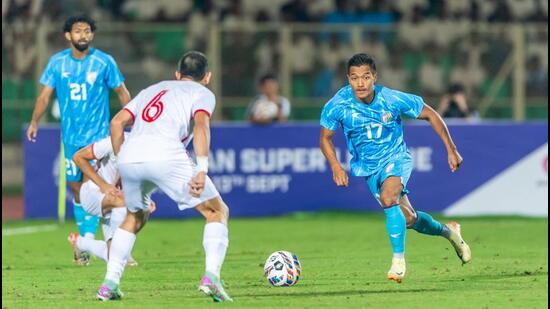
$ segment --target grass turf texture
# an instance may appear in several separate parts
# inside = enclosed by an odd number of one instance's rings
[[[340,307],[403,308],[547,308],[548,304],[548,219],[502,218],[489,217],[460,219],[464,236],[472,248],[474,261],[462,267],[450,244],[444,238],[425,236],[408,229],[406,246],[407,276],[402,284],[386,281],[386,274],[391,262],[391,249],[385,232],[384,217],[379,214],[356,214],[322,213],[258,219],[235,219],[230,222],[230,245],[222,272],[227,291],[234,299],[233,307],[271,307],[278,306],[301,307],[336,306]],[[41,233],[2,237],[2,308],[92,308],[100,305],[95,296],[106,270],[105,263],[97,259],[87,267],[72,265],[72,252],[65,236],[76,227],[72,221],[58,229]],[[120,287],[126,295],[122,301],[111,302],[110,307],[152,308],[201,307],[213,305],[211,300],[196,290],[204,269],[202,242],[203,221],[198,219],[165,221],[153,218],[139,235],[133,254],[140,264],[137,268],[127,268]],[[263,262],[275,250],[288,250],[297,254],[303,266],[303,276],[295,287],[271,287],[263,276]],[[51,221],[3,222],[3,230],[22,226],[51,224]]]

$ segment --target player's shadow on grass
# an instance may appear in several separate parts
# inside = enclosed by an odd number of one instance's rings
[[[529,277],[548,276],[548,271],[544,270],[529,271],[522,271],[508,272],[502,271],[501,273],[493,274],[484,273],[465,276],[460,278],[446,279],[437,280],[437,282],[451,282],[466,281],[484,279],[501,279],[512,278]]]
[[[428,289],[413,289],[379,290],[381,289],[375,290],[364,289],[337,291],[315,292],[314,291],[286,290],[291,292],[285,293],[276,293],[278,292],[260,294],[256,293],[244,294],[234,294],[233,297],[263,297],[286,296],[300,297],[339,296],[368,295],[371,294],[386,294],[415,293],[436,292],[445,291],[443,289],[426,288]]]

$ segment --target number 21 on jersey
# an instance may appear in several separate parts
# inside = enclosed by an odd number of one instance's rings
[[[69,84],[70,90],[70,99],[74,101],[87,100],[87,84],[85,83],[80,84],[76,83],[71,83]]]

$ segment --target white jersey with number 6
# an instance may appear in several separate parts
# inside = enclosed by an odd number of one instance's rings
[[[215,108],[215,96],[209,89],[199,83],[192,81],[162,81],[143,90],[130,102],[123,109],[131,114],[134,122],[132,129],[122,146],[119,154],[118,163],[126,163],[164,161],[188,157],[182,141],[189,139],[190,123],[196,112],[205,112],[210,116]]]

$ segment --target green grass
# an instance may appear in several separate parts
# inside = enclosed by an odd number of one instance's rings
[[[391,258],[383,217],[379,215],[324,213],[316,215],[302,214],[286,217],[258,219],[235,219],[230,222],[230,245],[222,273],[228,291],[235,301],[228,306],[253,308],[285,306],[289,308],[340,307],[399,308],[548,308],[548,223],[547,219],[503,218],[490,217],[461,219],[463,234],[473,250],[473,263],[462,266],[448,242],[442,238],[425,236],[410,230],[407,236],[407,251],[408,273],[402,285],[387,281],[385,277]],[[107,269],[102,261],[94,260],[88,268],[72,265],[72,253],[65,236],[75,227],[71,221],[58,229],[37,234],[2,236],[2,308],[81,308],[104,307],[153,308],[162,307],[183,308],[213,306],[213,302],[197,291],[198,280],[203,273],[202,220],[163,221],[153,219],[140,234],[133,253],[141,266],[127,269],[121,283],[125,296],[123,301],[100,304],[94,297]],[[271,287],[262,275],[262,265],[270,253],[282,249],[292,251],[300,258],[304,274],[295,287]],[[54,223],[53,221],[4,223],[3,229]]]

